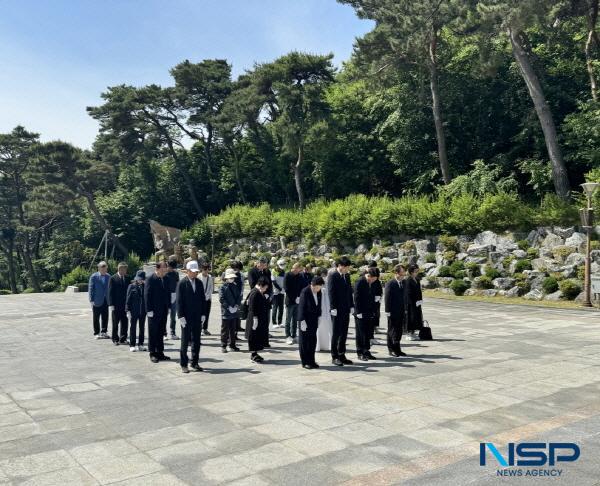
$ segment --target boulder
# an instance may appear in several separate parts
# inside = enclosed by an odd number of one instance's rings
[[[450,285],[455,279],[451,277],[437,277],[437,283],[440,287],[444,288],[448,288]]]
[[[422,267],[421,267],[423,271],[427,272],[431,269],[436,267],[436,264],[432,263],[427,263],[423,264]]]
[[[573,265],[566,265],[561,268],[560,273],[566,278],[573,278],[577,277],[577,267]]]
[[[565,242],[564,239],[557,235],[553,233],[548,233],[542,242],[541,246],[549,249],[553,249],[554,247],[564,245]]]
[[[586,235],[582,233],[576,232],[569,237],[565,239],[565,245],[574,247],[580,252],[585,249],[586,241]]]
[[[79,288],[76,286],[67,286],[65,290],[65,293],[79,293]]]
[[[495,264],[501,263],[506,256],[506,252],[493,251],[489,253],[489,258],[492,263]]]
[[[464,252],[461,252],[457,254],[456,257],[457,260],[461,261],[465,260],[468,256],[468,254]]]
[[[431,278],[436,277],[439,275],[439,267],[435,265],[426,272],[426,276]]]
[[[498,290],[496,289],[486,289],[481,292],[481,295],[488,297],[496,297],[498,294]]]
[[[560,271],[560,264],[555,260],[547,258],[536,258],[531,261],[532,267],[534,270],[541,271],[549,271],[556,272]]]
[[[514,278],[510,278],[508,277],[504,278],[500,277],[501,278],[497,278],[492,281],[493,284],[495,289],[502,290],[507,290],[513,287],[516,281]]]
[[[512,251],[512,255],[513,255],[518,259],[522,259],[527,257],[527,252],[523,250],[519,249]]]
[[[463,295],[468,296],[472,296],[481,295],[482,291],[477,289],[471,288],[470,288],[466,290]]]
[[[488,262],[487,257],[473,256],[468,256],[464,259],[465,263],[475,263],[479,265],[482,265]]]
[[[437,288],[437,283],[435,279],[435,278],[425,278],[421,279],[421,284],[422,288],[428,289],[432,289]]]
[[[534,289],[529,292],[523,296],[525,299],[530,300],[539,301],[543,299],[543,295],[542,291],[537,289]]]
[[[572,253],[565,259],[565,263],[568,265],[579,266],[583,266],[585,263],[585,255],[581,253]]]
[[[331,253],[331,249],[328,245],[324,244],[317,248],[316,253],[317,256],[324,256],[329,253]]]
[[[487,257],[489,253],[495,250],[495,245],[479,245],[474,243],[467,248],[467,252],[468,256],[472,256]]]
[[[515,286],[511,288],[507,290],[506,289],[504,296],[510,298],[515,298],[519,296],[519,294],[520,290],[518,286]]]
[[[505,252],[514,250],[518,248],[518,247],[512,238],[505,236],[501,236],[491,231],[485,231],[478,234],[473,240],[473,244],[479,246],[485,246],[492,245],[496,250]]]
[[[552,231],[555,234],[564,239],[570,238],[575,232],[575,227],[569,227],[565,228],[561,227],[554,227]]]
[[[552,293],[545,296],[544,299],[544,300],[551,301],[557,301],[561,300],[562,296],[562,293],[559,289],[558,291]]]
[[[425,239],[421,240],[414,240],[415,250],[418,255],[423,257],[435,250],[435,247],[430,240]]]
[[[531,231],[528,235],[526,239],[530,246],[534,247],[538,247],[543,240],[547,234],[546,228],[538,228]]]

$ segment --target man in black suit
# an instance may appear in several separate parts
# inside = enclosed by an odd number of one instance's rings
[[[313,278],[310,285],[302,290],[299,300],[298,312],[297,316],[299,323],[299,350],[302,366],[306,369],[313,369],[320,367],[315,361],[315,354],[317,339],[318,320],[321,315],[321,310],[322,296],[321,291],[324,281],[322,277],[318,276]]]
[[[248,280],[250,291],[257,285],[259,279],[262,277],[266,278],[269,284],[264,296],[268,303],[269,313],[267,321],[267,328],[269,325],[268,319],[269,320],[271,313],[271,304],[273,293],[273,286],[271,272],[268,267],[268,262],[265,256],[259,258],[255,265],[248,273]],[[267,348],[271,348],[268,340],[271,336],[267,333],[267,341],[264,347]]]
[[[197,261],[189,261],[186,265],[187,276],[179,281],[177,288],[177,294],[176,298],[178,319],[181,326],[181,336],[180,363],[183,373],[189,373],[188,364],[189,361],[187,352],[188,342],[192,341],[192,361],[191,366],[194,371],[202,371],[202,368],[198,365],[201,340],[202,326],[206,318],[206,314],[207,308],[204,287],[201,280],[197,278],[200,269]]]
[[[394,357],[405,356],[407,354],[401,351],[400,341],[402,336],[403,329],[406,325],[406,297],[404,277],[406,272],[402,265],[396,265],[394,268],[395,277],[386,283],[384,294],[384,299],[385,311],[388,321],[387,343],[389,354]]]
[[[284,280],[285,302],[286,308],[285,331],[287,344],[294,344],[296,340],[297,328],[297,316],[300,294],[302,288],[302,279],[300,274],[301,266],[299,263],[294,263],[290,271],[286,273]]]
[[[345,364],[352,364],[352,361],[346,358],[345,353],[350,314],[354,312],[353,305],[353,298],[350,277],[348,273],[351,263],[347,257],[342,257],[336,261],[336,270],[329,274],[327,288],[330,301],[330,310],[332,322],[332,338],[331,347],[332,363],[338,366],[342,366]]]
[[[155,272],[147,280],[144,291],[144,295],[146,310],[146,314],[148,318],[148,330],[149,352],[150,360],[154,363],[161,361],[170,360],[170,358],[164,354],[164,332],[169,313],[171,298],[168,283],[164,277],[167,271],[167,266],[166,262],[162,261],[157,263]]]
[[[366,361],[376,359],[370,352],[370,333],[372,322],[375,302],[374,297],[371,291],[371,285],[378,277],[380,272],[375,268],[369,268],[364,276],[360,277],[356,283],[354,292],[355,316],[356,333],[355,334],[358,359],[362,361]]]
[[[129,281],[126,276],[128,267],[125,262],[118,263],[118,272],[111,277],[108,284],[108,304],[112,319],[112,340],[115,345],[123,344],[127,342],[128,328],[128,320],[126,310],[126,303],[127,289],[129,285]],[[119,331],[119,323],[120,325],[120,334]]]

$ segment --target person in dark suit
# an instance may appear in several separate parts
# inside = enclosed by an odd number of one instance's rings
[[[88,287],[88,294],[89,300],[92,306],[93,316],[93,331],[95,339],[110,339],[107,333],[109,312],[108,309],[108,283],[111,276],[107,273],[108,267],[106,261],[101,261],[98,265],[98,271],[90,276]]]
[[[317,333],[319,317],[321,316],[322,296],[321,290],[324,284],[324,279],[319,276],[313,278],[310,285],[302,290],[300,297],[297,317],[299,322],[299,350],[302,367],[306,369],[313,369],[320,367],[315,361],[315,353],[317,341]]]
[[[118,263],[118,272],[110,278],[108,286],[108,305],[112,320],[112,340],[115,345],[123,344],[127,342],[128,326],[128,322],[126,310],[126,300],[129,281],[126,276],[128,267],[125,262]],[[120,333],[119,330],[119,323],[120,325]]]
[[[351,263],[347,257],[342,257],[336,261],[336,270],[329,275],[327,287],[330,303],[330,311],[332,319],[332,338],[331,349],[332,363],[338,366],[342,366],[345,364],[352,364],[352,361],[346,358],[346,344],[350,315],[354,310],[352,287],[349,274],[348,273]]]
[[[376,268],[369,268],[364,276],[360,277],[356,283],[354,291],[355,321],[356,330],[355,334],[357,355],[359,360],[365,361],[377,359],[370,353],[370,332],[372,324],[374,305],[374,299],[371,290],[371,286],[378,277],[379,273]]]
[[[369,268],[373,268],[377,270],[378,277],[373,281],[370,287],[374,302],[373,307],[372,319],[370,325],[369,333],[370,345],[377,345],[382,344],[375,337],[375,332],[379,326],[380,318],[380,312],[381,300],[383,296],[383,287],[380,280],[380,271],[377,267],[377,262],[372,260],[369,264]]]
[[[246,322],[246,338],[248,342],[248,348],[251,353],[251,361],[258,363],[262,363],[265,359],[257,353],[264,349],[268,339],[269,305],[267,295],[270,279],[261,276],[256,283],[255,287],[251,290],[247,298],[248,302],[248,314]]]
[[[170,360],[170,358],[164,354],[164,331],[169,314],[171,298],[168,283],[164,277],[167,270],[167,266],[166,262],[162,261],[156,264],[156,271],[147,280],[144,290],[144,298],[148,320],[149,352],[150,360],[154,363],[161,361]]]
[[[268,283],[268,288],[264,295],[267,301],[269,311],[269,315],[267,319],[267,328],[269,325],[270,314],[272,295],[273,297],[273,285],[271,276],[271,272],[268,267],[268,263],[266,257],[260,257],[255,266],[248,272],[248,280],[250,289],[254,289],[260,277],[264,277]],[[265,348],[270,348],[269,339],[270,335],[267,331],[267,339],[264,345]]]
[[[301,266],[299,263],[294,263],[289,272],[287,272],[284,278],[284,285],[286,312],[285,326],[286,342],[288,344],[294,344],[296,340],[297,328],[297,309],[298,309],[300,293],[302,289],[302,282],[300,274]]]
[[[176,258],[170,257],[167,262],[168,268],[164,278],[168,285],[170,293],[170,333],[169,338],[172,340],[178,340],[179,338],[176,333],[176,290],[179,279],[179,272],[177,268],[178,264]],[[162,335],[166,338],[167,336],[167,330],[166,327]]]
[[[197,278],[200,269],[197,261],[189,261],[186,265],[187,276],[179,281],[177,288],[177,314],[181,329],[180,364],[183,373],[189,373],[188,363],[189,361],[187,352],[188,344],[191,340],[192,346],[192,361],[191,366],[194,371],[204,371],[199,365],[199,356],[201,341],[202,326],[206,318],[207,308],[204,287],[201,280]]]
[[[415,263],[408,266],[408,276],[406,280],[407,321],[407,332],[408,330],[410,340],[419,340],[419,331],[423,326],[423,320],[422,307],[423,299],[421,286],[418,278],[419,268]]]
[[[388,322],[387,345],[390,356],[397,357],[407,355],[401,349],[400,343],[403,331],[406,326],[406,306],[405,269],[401,264],[394,267],[394,278],[387,282],[384,293],[384,307]]]
[[[144,346],[145,329],[146,313],[144,299],[144,291],[145,271],[139,270],[136,274],[134,280],[129,286],[127,290],[126,305],[127,316],[130,324],[129,335],[130,352],[143,351],[147,350]],[[136,336],[138,345],[136,349]]]

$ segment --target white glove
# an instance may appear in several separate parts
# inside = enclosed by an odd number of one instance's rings
[[[110,312],[114,312],[114,306],[109,306],[109,310]]]
[[[176,299],[176,293],[172,292],[174,293],[171,293],[171,304],[175,303]]]
[[[127,317],[130,321],[132,317],[131,312],[127,312]]]
[[[375,302],[378,303],[381,301],[381,296],[375,296]]]
[[[258,328],[258,318],[254,318],[253,321],[252,329],[255,330]]]
[[[391,317],[391,313],[389,312],[387,312],[385,313],[386,317]]]
[[[335,317],[336,315],[337,317],[337,309],[331,309],[330,312],[331,315]]]
[[[356,318],[361,319],[363,318],[362,312],[361,314],[357,314],[356,317]]]
[[[295,304],[299,304],[299,302],[300,298],[298,296],[295,300]]]
[[[352,308],[351,307],[350,313],[353,314],[354,314],[354,310],[356,309]]]
[[[229,313],[233,314],[234,313],[237,311],[237,307],[228,307],[228,309]]]
[[[307,325],[306,321],[301,321],[300,326],[300,327],[303,332],[307,331]]]
[[[201,323],[204,323],[206,320],[206,316],[202,315],[204,316],[201,316]]]
[[[416,306],[419,307],[422,305],[423,302],[424,301],[420,300],[416,302]]]
[[[154,314],[153,311],[149,311],[148,313],[147,311],[147,317],[152,318],[153,318]]]
[[[182,328],[186,328],[185,327],[187,323],[185,317],[180,317],[179,320],[179,322]]]

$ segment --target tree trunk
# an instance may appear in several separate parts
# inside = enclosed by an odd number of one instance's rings
[[[31,255],[28,242],[26,241],[21,247],[21,251],[26,269],[28,273],[28,277],[31,283],[31,286],[35,292],[40,292],[41,290],[37,276],[32,262]],[[29,238],[29,234],[25,233],[25,239]]]
[[[557,195],[563,199],[569,198],[570,185],[566,169],[558,142],[555,124],[549,107],[544,95],[539,79],[532,66],[529,56],[524,47],[523,33],[509,28],[508,33],[511,43],[513,54],[526,84],[543,132],[548,153],[552,166],[552,175],[555,188]]]
[[[432,99],[432,106],[438,149],[438,154],[442,176],[445,184],[449,184],[451,180],[448,161],[445,134],[441,106],[441,99],[439,89],[436,51],[437,45],[437,31],[433,31],[431,37],[429,47],[429,58],[430,84]]]
[[[104,230],[108,231],[116,246],[125,258],[128,255],[129,251],[120,240],[117,235],[112,232],[112,229],[106,220],[102,215],[98,209],[96,205],[92,194],[87,191],[84,191],[80,186],[80,194],[86,199],[89,208],[96,220]]]
[[[232,150],[232,154],[234,161],[234,174],[238,188],[240,196],[241,201],[243,204],[247,204],[246,200],[241,180],[240,176],[239,165],[239,158],[237,154],[233,148]]]
[[[592,46],[594,44],[598,47],[600,43],[598,39],[598,35],[596,31],[596,27],[599,11],[599,0],[592,0],[588,14],[588,35],[585,46],[586,64],[590,81],[590,86],[592,98],[594,102],[598,102],[598,92],[596,76],[595,76],[593,63]]]
[[[18,293],[16,273],[14,257],[14,241],[11,240],[7,242],[6,246],[3,250],[7,263],[8,269],[9,283],[11,291],[14,295]]]
[[[302,209],[304,208],[304,196],[302,187],[301,174],[301,165],[303,161],[304,152],[303,143],[300,143],[298,149],[298,157],[296,162],[294,166],[294,174],[295,184],[297,192],[299,204],[299,208]]]

